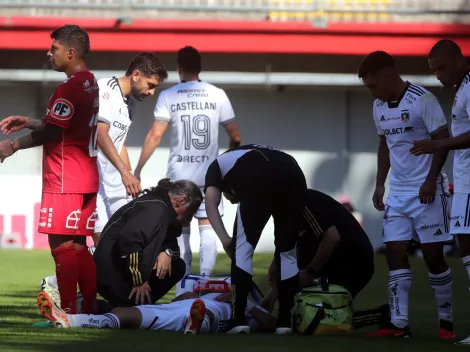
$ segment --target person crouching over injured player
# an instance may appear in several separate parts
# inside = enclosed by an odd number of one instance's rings
[[[354,299],[370,281],[374,273],[374,250],[367,235],[352,213],[340,203],[331,197],[316,190],[308,189],[307,205],[304,210],[300,236],[296,246],[297,252],[297,261],[299,269],[299,282],[301,287],[308,287],[314,285],[315,279],[324,278],[329,284],[339,285],[347,289]],[[389,318],[388,305],[372,310],[354,313],[354,328],[378,324],[385,324]],[[269,270],[268,279],[272,288],[265,298],[268,307],[272,308],[277,297],[277,292],[275,276],[278,268],[274,260]]]
[[[179,249],[176,238],[181,234],[182,224],[189,223],[202,201],[202,193],[196,184],[187,180],[180,180],[172,183],[167,179],[162,179],[155,188],[144,190],[143,194],[115,212],[104,228],[94,254],[97,270],[97,282],[99,294],[114,307],[140,305],[148,303],[153,303],[166,294],[185,275],[185,263],[179,256]]]
[[[226,322],[231,318],[231,303],[232,297],[230,283],[230,279],[210,280],[203,278],[203,288],[201,292],[197,290],[183,293],[167,304],[147,305],[141,305],[134,307],[120,307],[113,309],[111,313],[100,315],[76,314],[68,314],[64,311],[44,292],[38,294],[38,305],[42,314],[51,322],[53,327],[60,328],[100,328],[162,330],[183,332],[187,334],[209,333],[218,332],[223,329]],[[245,314],[250,331],[273,331],[276,327],[276,318],[270,315],[262,306],[258,306],[248,298]]]

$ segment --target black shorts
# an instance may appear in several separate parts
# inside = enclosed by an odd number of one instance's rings
[[[270,217],[273,217],[274,227],[275,247],[281,252],[294,249],[303,212],[307,199],[307,184],[303,172],[293,157],[284,153],[272,155],[269,161],[260,153],[251,153],[249,158],[244,161],[250,166],[245,169],[246,185],[242,193],[237,195],[239,199],[239,207],[234,228],[234,239],[236,240],[241,233],[252,246],[256,247],[262,232]]]

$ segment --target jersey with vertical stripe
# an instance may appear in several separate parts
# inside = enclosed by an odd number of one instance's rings
[[[457,89],[452,109],[452,125],[451,123],[452,136],[457,136],[470,131],[470,72],[464,78]],[[454,178],[454,192],[459,193],[470,193],[470,149],[454,150],[453,176]]]
[[[99,90],[99,99],[100,105],[98,115],[98,121],[109,125],[109,135],[118,153],[120,154],[127,137],[128,131],[132,122],[132,117],[135,107],[135,98],[127,98],[123,95],[117,79],[113,77],[111,78],[105,78],[98,80]],[[97,151],[98,167],[100,178],[100,189],[104,189],[105,193],[118,192],[124,188],[120,173],[105,156],[99,147]]]
[[[191,81],[178,84],[160,93],[154,112],[155,120],[160,120],[170,123],[172,129],[170,151],[168,163],[167,176],[173,181],[180,179],[187,179],[196,183],[199,187],[203,187],[207,170],[211,162],[215,160],[219,153],[218,135],[219,131],[219,125],[227,125],[235,120],[235,115],[231,104],[224,90],[206,82],[198,81]]]
[[[373,116],[378,134],[385,137],[390,153],[390,194],[397,195],[418,195],[420,188],[427,176],[431,166],[433,155],[429,154],[419,156],[415,156],[409,152],[413,145],[414,140],[430,139],[438,133],[449,128],[442,109],[434,95],[422,87],[408,83],[406,87],[398,101],[390,102],[384,102],[377,99],[373,106]],[[442,170],[437,180],[437,194],[447,193],[448,182],[446,173]]]

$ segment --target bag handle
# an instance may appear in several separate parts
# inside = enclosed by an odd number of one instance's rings
[[[312,335],[313,333],[318,327],[322,319],[324,318],[325,314],[324,309],[320,307],[312,320],[304,332],[303,335]]]

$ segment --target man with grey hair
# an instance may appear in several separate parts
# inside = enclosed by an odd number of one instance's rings
[[[104,228],[95,252],[94,257],[97,268],[97,277],[98,293],[113,306],[130,306],[146,304],[152,304],[166,294],[175,284],[181,280],[185,272],[185,263],[180,257],[177,237],[181,235],[182,225],[189,223],[202,202],[202,193],[196,184],[187,180],[172,182],[168,179],[162,179],[155,188],[145,190],[142,195],[121,208],[112,216]]]

